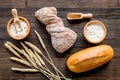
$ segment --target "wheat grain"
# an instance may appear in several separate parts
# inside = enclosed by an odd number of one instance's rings
[[[31,64],[30,66],[29,62],[26,61],[18,58],[16,57],[10,57],[11,60],[18,62],[27,66],[31,67]]]
[[[31,61],[33,61],[34,62],[34,60],[33,60],[33,55],[31,54],[30,49],[28,49],[28,47],[23,43],[22,42],[20,43],[23,47],[25,51],[25,52],[23,52],[25,56],[27,57],[29,56],[29,59],[31,59]],[[25,53],[27,54],[26,56]],[[28,56],[27,56],[28,55]]]
[[[22,53],[21,50],[22,49],[20,49],[16,46],[15,45],[8,41],[6,43],[12,47],[17,51],[20,53]]]
[[[33,52],[35,53],[39,53],[43,56],[44,56],[41,50],[39,49],[33,44],[29,42],[25,41],[25,45],[26,44],[35,51]],[[42,65],[45,65],[44,61],[41,59],[40,55],[36,54],[35,54],[38,58]]]
[[[31,48],[33,49],[37,52],[41,54],[42,54],[42,51],[41,51],[33,44],[29,42],[25,41],[25,45],[26,44]]]
[[[23,47],[26,53],[27,53],[31,60],[32,64],[34,64],[35,66],[33,56],[30,51],[30,49],[28,49],[28,48],[25,44],[21,42],[21,44]]]
[[[43,66],[45,66],[45,63],[38,53],[35,51],[34,50],[35,55]]]
[[[27,52],[29,55],[32,61],[35,62],[33,54],[31,50],[32,49],[28,49],[28,52]]]
[[[43,48],[46,49],[46,46],[45,46],[43,41],[40,35],[41,34],[37,34],[39,33],[35,30],[34,31],[38,38]]]
[[[41,62],[40,62],[35,54],[31,49],[30,51],[33,56],[34,61],[35,59],[35,63],[41,67],[42,67],[42,66]]]
[[[6,43],[4,44],[7,49],[10,50],[13,54],[19,58],[21,58],[21,56],[12,48]]]
[[[35,69],[28,68],[24,69],[26,68],[17,68],[13,67],[10,69],[14,71],[25,72],[39,72],[39,70]]]
[[[29,51],[27,47],[26,45],[25,47],[25,44],[21,42],[20,43],[24,49],[28,54],[29,56]]]
[[[22,51],[23,53],[26,58],[31,64],[33,67],[38,68],[34,62],[30,57],[30,55],[29,57],[23,49]]]

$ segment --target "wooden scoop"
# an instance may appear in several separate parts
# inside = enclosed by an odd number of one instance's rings
[[[94,16],[90,13],[86,14],[80,13],[68,13],[67,15],[67,19],[70,20],[76,20],[86,18],[92,18]]]
[[[16,34],[17,32],[16,24],[18,23],[22,31],[22,26],[20,22],[20,19],[18,18],[18,14],[16,9],[12,9],[11,11],[14,19],[13,22],[16,30]]]

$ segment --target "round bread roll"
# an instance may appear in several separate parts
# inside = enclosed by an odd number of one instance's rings
[[[93,69],[102,65],[106,63],[112,59],[114,55],[114,52],[111,46],[107,45],[101,45],[97,46],[85,49],[77,52],[69,57],[67,61],[67,66],[69,69],[71,71],[75,73],[79,73],[87,71]]]

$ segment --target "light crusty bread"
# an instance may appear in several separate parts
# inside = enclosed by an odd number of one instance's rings
[[[40,21],[47,26],[46,27],[46,28],[48,32],[51,36],[51,38],[52,44],[54,48],[57,52],[62,53],[69,49],[75,42],[77,38],[77,34],[75,32],[68,28],[64,27],[64,24],[62,19],[58,17],[57,16],[57,11],[55,7],[46,7],[42,8],[36,11],[35,14],[35,15],[39,21]]]
[[[77,73],[79,73],[87,71],[93,69],[102,65],[106,63],[113,58],[114,54],[112,47],[108,45],[99,45],[99,46],[88,48],[77,52],[69,57],[67,61],[67,65],[70,70],[71,71]]]

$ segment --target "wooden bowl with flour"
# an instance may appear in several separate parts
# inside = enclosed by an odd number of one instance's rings
[[[19,16],[17,16],[17,10],[16,9],[12,9],[12,13],[14,18],[12,18],[8,21],[7,28],[8,35],[12,38],[16,40],[21,40],[25,38],[29,35],[30,31],[30,24],[26,18]]]
[[[101,22],[97,20],[94,20],[89,22],[84,26],[83,33],[83,34],[86,40],[91,43],[96,44],[97,44],[101,42],[105,39],[107,32],[105,25]]]

